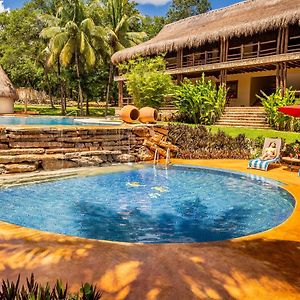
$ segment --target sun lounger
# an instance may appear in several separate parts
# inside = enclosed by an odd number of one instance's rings
[[[273,139],[267,138],[265,141],[263,149],[263,154],[265,153],[270,144],[274,142],[276,145],[276,156],[274,159],[268,160],[262,160],[259,158],[254,159],[249,161],[248,168],[252,169],[256,169],[266,171],[268,171],[269,166],[274,163],[279,163],[280,161],[280,154],[281,146],[282,142],[281,139]]]

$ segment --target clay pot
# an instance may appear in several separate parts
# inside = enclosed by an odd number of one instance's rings
[[[120,116],[123,121],[127,123],[132,123],[138,120],[140,115],[139,111],[135,106],[131,105],[126,105],[128,106],[123,107],[120,113]]]
[[[158,111],[156,109],[149,107],[145,107],[141,109],[140,110],[140,114],[139,121],[143,123],[156,123],[158,119]]]

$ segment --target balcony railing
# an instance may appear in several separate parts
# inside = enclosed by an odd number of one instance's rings
[[[277,40],[272,40],[268,41],[258,42],[253,43],[245,44],[233,47],[229,47],[228,50],[227,61],[239,61],[247,59],[264,57],[278,54],[277,44]],[[196,66],[212,64],[221,62],[220,58],[220,54],[219,50],[211,50],[213,51],[197,52],[191,54],[183,55],[181,67],[196,67]],[[289,37],[289,42],[287,46],[287,52],[290,53],[296,52],[300,52],[300,35]],[[175,69],[179,68],[177,64],[178,59],[176,57],[166,58],[168,69]]]
[[[295,35],[297,36],[292,36],[289,38],[288,53],[299,52],[300,52],[300,35]]]

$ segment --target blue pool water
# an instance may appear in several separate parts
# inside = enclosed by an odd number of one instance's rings
[[[195,242],[224,240],[247,235],[267,230],[284,222],[292,214],[294,207],[294,199],[288,192],[271,182],[266,182],[241,175],[214,170],[196,168],[172,167],[167,170],[150,166],[139,169],[133,167],[128,171],[59,181],[4,189],[0,190],[0,219],[5,221],[40,230],[88,238],[116,241],[152,243]]]
[[[38,125],[53,126],[57,125],[70,126],[75,125],[79,126],[90,125],[80,122],[76,121],[76,119],[68,117],[43,117],[33,116],[25,117],[5,116],[0,116],[0,125]],[[111,124],[108,123],[103,124],[99,123],[94,125],[99,126],[104,125],[106,126]]]

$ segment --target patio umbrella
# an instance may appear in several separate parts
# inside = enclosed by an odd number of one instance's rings
[[[300,105],[294,105],[292,106],[288,106],[280,107],[278,110],[283,113],[290,116],[296,117],[300,117]]]

